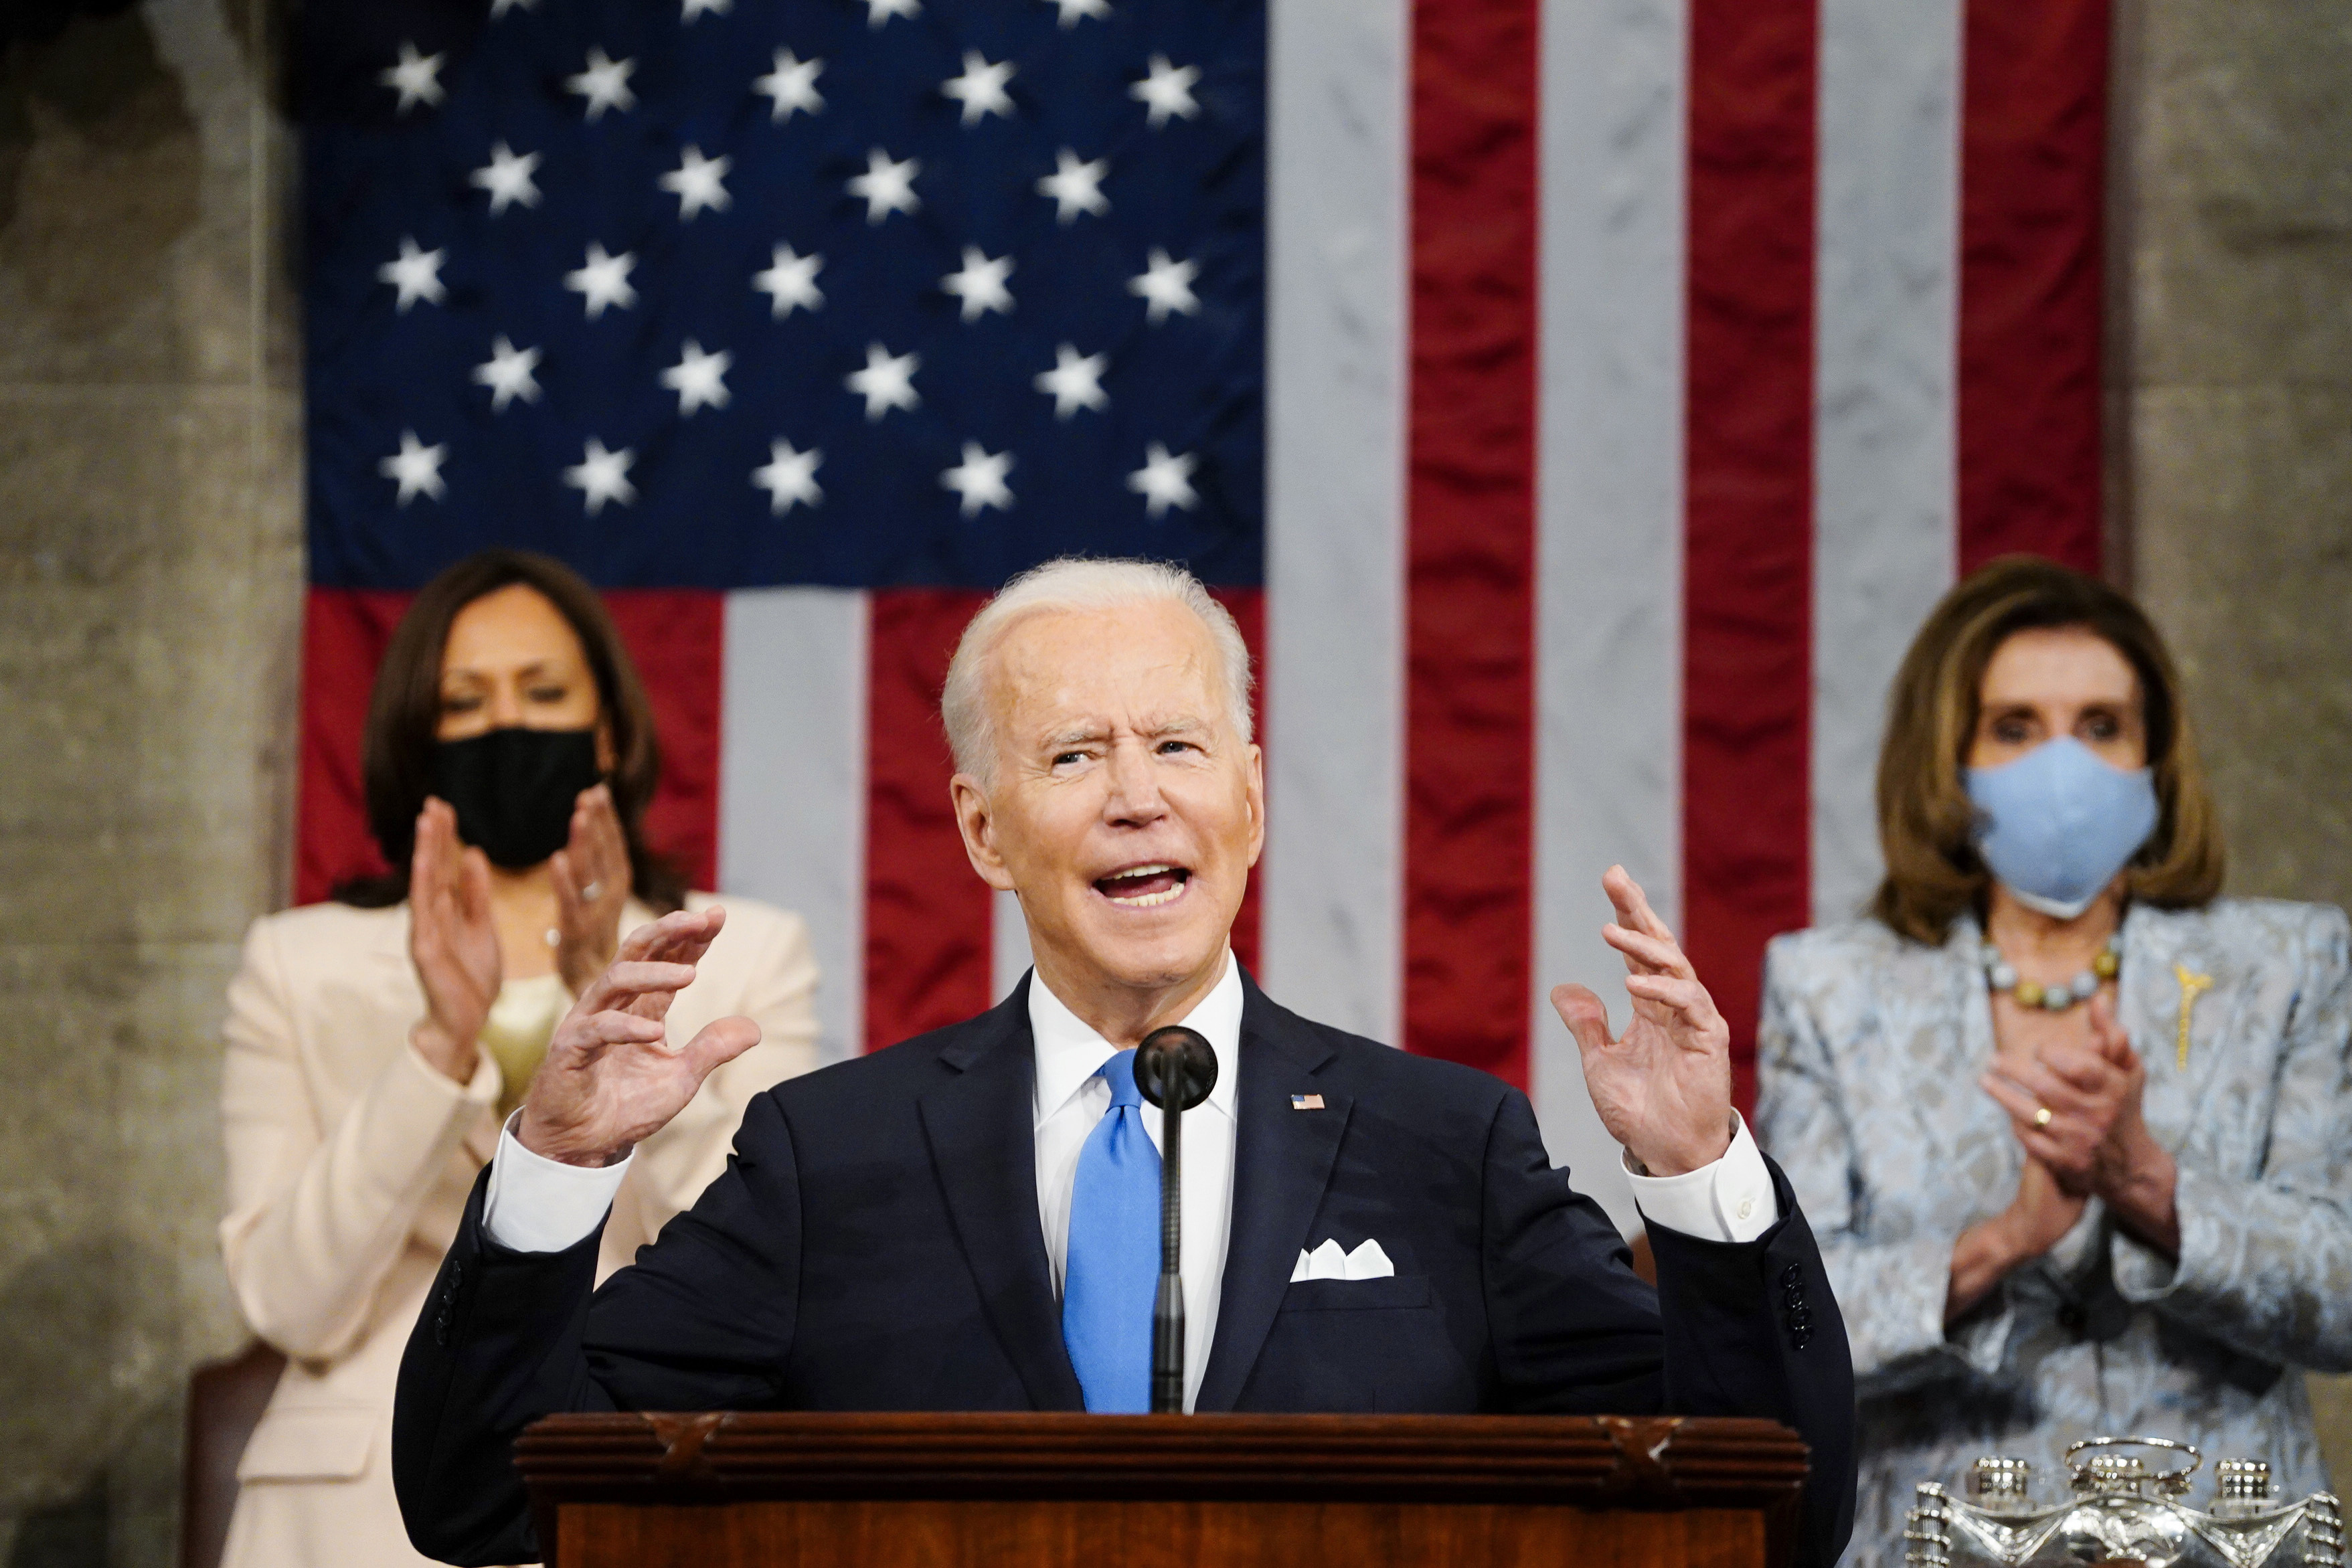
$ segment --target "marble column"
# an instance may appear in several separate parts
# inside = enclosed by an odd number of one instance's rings
[[[2352,904],[2352,27],[2342,6],[2251,0],[2119,0],[2113,188],[2111,471],[2129,540],[2131,582],[2174,643],[2191,691],[2192,712],[2229,836],[2231,893]],[[2310,1385],[2338,1488],[2352,1484],[2352,1381],[2313,1376]]]
[[[152,0],[141,6],[17,0],[0,14],[0,1563],[166,1564],[173,1559],[182,1391],[189,1367],[242,1340],[217,1260],[220,1168],[216,1103],[223,988],[247,922],[284,897],[300,594],[299,357],[283,243],[291,142],[270,99],[278,51],[260,0]]]

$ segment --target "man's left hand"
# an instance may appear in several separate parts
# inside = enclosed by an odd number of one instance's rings
[[[1617,912],[1617,920],[1602,928],[1603,938],[1624,956],[1633,1016],[1622,1038],[1611,1039],[1606,1006],[1591,989],[1569,983],[1552,988],[1549,998],[1580,1046],[1587,1085],[1604,1126],[1653,1176],[1679,1176],[1719,1160],[1729,1146],[1732,1124],[1728,1028],[1671,931],[1651,908],[1643,891],[1621,865],[1605,874],[1602,885]]]

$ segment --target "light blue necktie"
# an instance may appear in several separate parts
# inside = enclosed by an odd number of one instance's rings
[[[1063,1326],[1066,1345],[1090,1412],[1148,1413],[1152,1317],[1160,1264],[1160,1157],[1145,1129],[1131,1048],[1110,1056],[1098,1073],[1112,1088],[1111,1106],[1090,1133],[1076,1163],[1067,1239]]]

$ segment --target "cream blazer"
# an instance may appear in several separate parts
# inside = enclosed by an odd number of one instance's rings
[[[230,989],[223,1100],[229,1206],[220,1231],[227,1275],[248,1325],[290,1360],[239,1464],[240,1492],[226,1550],[224,1568],[408,1568],[425,1562],[409,1545],[391,1479],[391,1409],[402,1352],[480,1169],[496,1150],[499,1071],[486,1054],[470,1082],[460,1085],[427,1064],[406,1042],[425,1005],[408,953],[409,911],[318,904],[256,921]],[[599,1279],[625,1264],[720,1172],[746,1103],[756,1092],[816,1065],[815,967],[800,918],[750,900],[729,897],[727,925],[668,1018],[674,1040],[685,1040],[713,1019],[740,1013],[761,1024],[762,1043],[711,1075],[687,1110],[638,1149],[603,1236]],[[623,930],[653,917],[632,901]],[[689,908],[720,902],[694,894]]]

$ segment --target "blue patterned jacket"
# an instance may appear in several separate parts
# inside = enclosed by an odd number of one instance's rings
[[[1916,945],[1871,919],[1782,936],[1769,945],[1759,1045],[1758,1135],[1785,1169],[1817,1234],[1852,1341],[1862,1406],[1862,1467],[1850,1564],[1900,1563],[1902,1517],[1916,1480],[1958,1482],[1979,1452],[2031,1458],[2036,1495],[2062,1495],[2065,1444],[2094,1434],[2145,1433],[2192,1441],[2206,1456],[2268,1458],[2282,1491],[2294,1497],[2326,1486],[2298,1369],[2352,1369],[2352,964],[2345,914],[2330,905],[2225,899],[2196,912],[2132,908],[2123,927],[2119,1014],[2147,1070],[2145,1117],[2177,1160],[2181,1256],[2171,1262],[2117,1228],[2095,1201],[2053,1254],[2020,1270],[1949,1331],[1942,1322],[1950,1256],[1960,1231],[2006,1207],[2017,1187],[2022,1155],[2002,1111],[1976,1083],[1995,1049],[1977,923],[1964,916],[1940,947]]]

